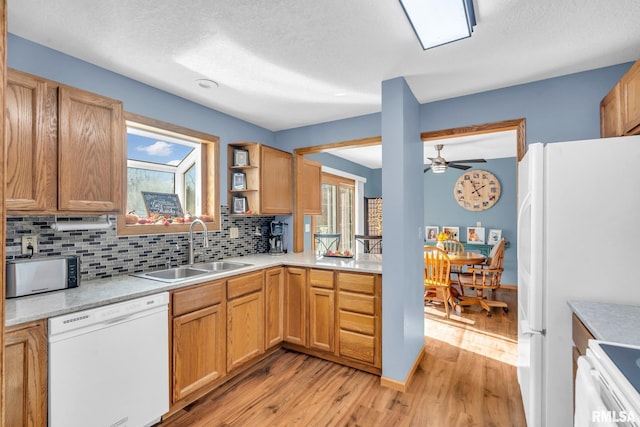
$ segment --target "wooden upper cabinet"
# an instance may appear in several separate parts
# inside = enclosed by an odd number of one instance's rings
[[[601,137],[609,137],[640,134],[640,59],[631,67],[614,87],[603,99],[600,104],[600,113]]]
[[[33,213],[65,214],[102,213],[122,213],[124,201],[126,153],[125,146],[125,130],[122,103],[99,95],[77,89],[15,70],[9,70],[7,76],[7,86],[5,148],[7,155],[7,212],[20,214]]]
[[[623,134],[622,127],[622,114],[620,90],[620,82],[618,82],[610,92],[603,99],[600,104],[600,118],[601,138],[620,136]]]
[[[124,184],[124,167],[126,163],[125,142],[125,132],[122,103],[99,95],[62,85],[59,89],[59,138],[58,207],[60,211],[95,212],[122,212]]]
[[[293,209],[292,190],[292,154],[263,145],[261,147],[260,183],[261,199],[261,214],[291,214]]]
[[[303,158],[302,178],[301,176],[302,183],[303,213],[309,215],[322,215],[321,196],[322,164],[318,162]]]
[[[620,81],[620,88],[622,100],[623,111],[622,115],[623,121],[623,132],[627,135],[640,133],[640,61],[637,61],[628,72],[624,75]]]
[[[7,158],[6,169],[6,207],[8,211],[44,211],[47,207],[46,201],[47,187],[47,168],[53,167],[55,172],[55,164],[47,160],[47,151],[55,141],[48,140],[45,118],[46,114],[46,102],[47,84],[45,80],[18,71],[10,70],[7,76],[6,102],[5,144]]]

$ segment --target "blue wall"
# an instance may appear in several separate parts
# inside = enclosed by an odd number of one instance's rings
[[[431,103],[423,104],[421,111],[421,131],[431,131],[519,118],[526,118],[527,142],[554,142],[595,138],[599,138],[599,102],[630,67],[632,62],[608,67],[496,90]]]
[[[425,197],[424,202],[424,217],[425,225],[446,226],[458,226],[460,230],[459,240],[466,241],[466,227],[475,227],[477,222],[481,222],[486,234],[490,228],[502,229],[502,235],[511,243],[505,251],[504,267],[505,271],[502,277],[502,284],[517,284],[516,232],[517,200],[516,169],[516,158],[490,159],[486,163],[464,172],[480,169],[489,171],[497,177],[501,185],[501,196],[497,203],[488,210],[477,212],[469,211],[459,206],[453,196],[454,184],[463,171],[449,169],[446,173],[434,174],[429,172],[424,174]]]
[[[326,166],[362,177],[368,179],[364,186],[364,197],[371,198],[382,196],[381,179],[381,169],[371,169],[361,165],[328,153],[319,153],[306,156],[311,159],[319,162]]]

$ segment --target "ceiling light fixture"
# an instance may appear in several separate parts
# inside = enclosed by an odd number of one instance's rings
[[[217,82],[210,79],[197,79],[196,82],[198,86],[204,89],[208,89],[217,88],[220,86]]]
[[[447,164],[443,164],[433,163],[431,165],[431,169],[433,173],[444,173],[447,169]]]
[[[470,37],[476,23],[473,5],[473,0],[399,0],[424,50],[462,39]]]

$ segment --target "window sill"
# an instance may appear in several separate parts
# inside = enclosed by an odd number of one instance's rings
[[[117,236],[140,235],[167,234],[180,233],[187,233],[190,227],[190,223],[184,224],[171,224],[167,226],[159,224],[126,224],[125,219],[123,215],[118,215],[116,219],[117,228],[116,226]],[[208,231],[216,231],[220,230],[220,219],[205,223],[207,227]],[[193,228],[200,231],[202,226],[197,226]]]

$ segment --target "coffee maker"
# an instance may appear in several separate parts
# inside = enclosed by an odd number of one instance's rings
[[[269,243],[270,247],[269,252],[270,255],[282,255],[287,252],[285,245],[286,230],[287,224],[281,221],[272,221],[270,225],[270,232]]]

